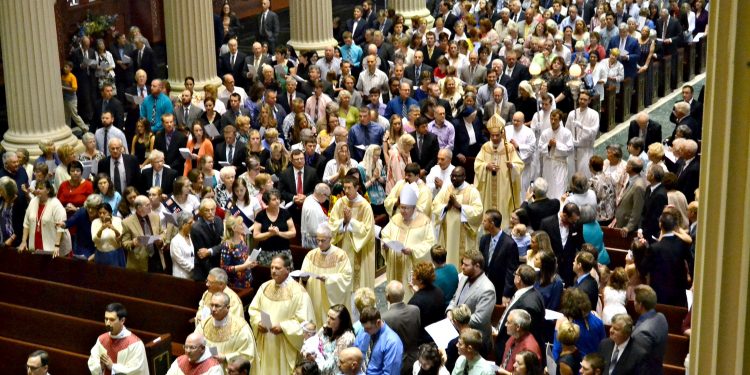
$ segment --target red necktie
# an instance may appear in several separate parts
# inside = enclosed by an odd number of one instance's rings
[[[300,170],[297,174],[297,179],[296,186],[297,184],[296,191],[297,189],[297,194],[303,194],[302,174],[302,173]]]

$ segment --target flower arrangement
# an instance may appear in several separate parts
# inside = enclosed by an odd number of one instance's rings
[[[78,34],[81,36],[85,35],[98,36],[104,36],[105,34],[114,30],[118,16],[117,14],[111,15],[94,15],[89,11],[85,20],[80,25]]]

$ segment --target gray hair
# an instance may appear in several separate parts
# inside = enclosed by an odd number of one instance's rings
[[[212,295],[212,298],[217,297],[218,297],[222,298],[223,302],[223,303],[225,306],[229,306],[230,304],[230,300],[229,296],[225,293],[221,292],[217,292]]]
[[[616,143],[612,143],[608,145],[607,144],[606,150],[608,150],[612,151],[615,155],[617,157],[620,159],[622,158],[623,154],[621,145]]]
[[[627,23],[623,22],[619,24],[618,29],[620,31],[627,31],[628,29]]]
[[[510,311],[508,318],[512,318],[514,323],[522,330],[527,333],[530,329],[532,320],[530,315],[527,311],[520,309],[515,309]]]
[[[697,142],[691,139],[686,139],[688,140],[683,141],[682,150],[684,152],[686,152],[693,156],[697,154],[698,146]]]
[[[90,132],[87,132],[83,134],[82,138],[82,142],[85,143],[89,142],[91,140],[95,140],[95,136],[94,133]]]
[[[18,193],[18,188],[14,180],[7,176],[3,176],[5,177],[0,178],[0,188],[6,196],[11,197],[15,197]],[[100,195],[94,195],[98,197]]]
[[[185,224],[191,219],[193,218],[193,216],[190,212],[182,211],[175,215],[175,219],[177,224],[177,228],[180,228]]]
[[[153,150],[152,152],[151,150],[149,157],[152,161],[157,159],[158,158],[164,159],[165,157],[164,153],[158,150]]]
[[[661,165],[659,165],[655,163],[654,163],[649,166],[649,171],[654,181],[658,182],[662,181],[665,174],[664,170]]]
[[[147,196],[141,195],[139,195],[135,198],[134,203],[135,207],[138,207],[146,205],[150,205],[150,200]]]
[[[444,148],[439,150],[439,152],[441,152],[445,153],[448,159],[451,160],[453,155],[452,150],[448,148]]]
[[[579,219],[582,224],[593,222],[596,218],[597,214],[594,206],[589,204],[584,204],[579,207],[580,217]]]
[[[333,234],[330,228],[326,222],[324,222],[319,224],[316,230],[316,234],[319,235],[324,236],[328,238],[332,238]]]
[[[679,102],[674,105],[676,111],[680,112],[682,114],[686,115],[690,113],[690,106],[691,105],[686,102]]]
[[[386,289],[386,295],[389,303],[395,303],[402,302],[404,297],[404,288],[402,283],[396,280],[392,280],[387,284]]]
[[[103,203],[102,196],[99,194],[92,194],[87,197],[84,203],[84,207],[88,209],[91,208],[96,208],[102,204]]]
[[[543,178],[541,177],[537,177],[534,181],[533,192],[536,198],[537,199],[542,198],[546,198],[548,190],[548,185],[547,181]]]
[[[617,314],[612,317],[612,326],[616,323],[622,323],[624,331],[625,331],[629,337],[634,327],[634,323],[632,317],[625,313],[620,313],[622,314]]]
[[[109,139],[107,145],[108,147],[112,145],[115,142],[119,143],[119,144],[122,148],[123,144],[123,141],[118,138],[114,137]]]
[[[314,190],[314,194],[324,195],[326,196],[330,196],[331,192],[329,185],[324,183],[319,183],[315,186]]]
[[[2,159],[4,166],[12,157],[16,157],[17,159],[17,154],[14,152],[10,151],[6,151],[3,155]]]
[[[228,276],[226,272],[222,268],[216,267],[217,268],[212,268],[209,272],[208,276],[212,276],[215,278],[216,282],[221,283],[226,285],[228,281]]]

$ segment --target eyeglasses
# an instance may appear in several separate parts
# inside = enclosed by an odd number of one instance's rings
[[[185,351],[192,351],[200,349],[204,347],[203,345],[185,345],[184,348]]]

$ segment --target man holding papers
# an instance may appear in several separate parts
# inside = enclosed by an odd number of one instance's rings
[[[122,239],[122,243],[127,253],[127,268],[145,272],[163,272],[165,265],[163,250],[162,230],[158,214],[151,212],[151,203],[148,197],[140,195],[135,198],[136,215],[131,215],[122,221],[123,230]]]
[[[434,231],[430,218],[424,214],[416,210],[417,200],[417,192],[411,184],[402,187],[400,194],[400,203],[398,211],[381,232],[381,237],[383,244],[383,256],[385,260],[387,281],[395,280],[399,281],[404,285],[410,285],[412,265],[420,261],[430,261],[430,249],[435,244]],[[413,294],[412,288],[406,288],[404,301],[408,301]]]
[[[331,244],[333,234],[324,221],[317,229],[316,238],[318,247],[307,253],[301,267],[301,271],[317,275],[307,281],[306,288],[314,307],[315,321],[317,327],[322,327],[325,322],[325,315],[332,305],[342,304],[351,310],[350,304],[352,289],[352,268],[345,251]]]
[[[211,316],[196,327],[196,332],[200,332],[205,336],[207,349],[216,352],[214,356],[226,368],[227,364],[242,356],[252,362],[255,356],[255,340],[249,326],[245,320],[233,316],[229,313],[230,305],[230,300],[229,296],[221,292],[213,293],[210,304]]]
[[[375,278],[375,251],[374,218],[370,203],[357,193],[357,189],[360,183],[358,179],[345,177],[342,182],[345,195],[337,200],[330,212],[328,224],[333,234],[333,244],[346,250],[353,271],[352,288],[355,290],[362,287],[368,287],[374,290]]]
[[[262,284],[259,288],[248,310],[250,317],[250,322],[257,341],[257,359],[255,367],[255,374],[287,374],[293,372],[297,356],[302,346],[304,337],[301,322],[314,320],[313,307],[309,297],[302,286],[288,276],[292,267],[292,259],[285,255],[276,255],[271,262],[271,275],[272,279]],[[265,320],[261,317],[262,313],[268,314]]]
[[[447,262],[459,267],[461,254],[467,250],[476,246],[477,234],[482,220],[483,206],[480,193],[474,186],[466,182],[466,173],[464,167],[458,166],[450,174],[451,184],[440,190],[432,203],[432,211],[435,215],[435,221],[439,229],[438,243],[447,250]]]

